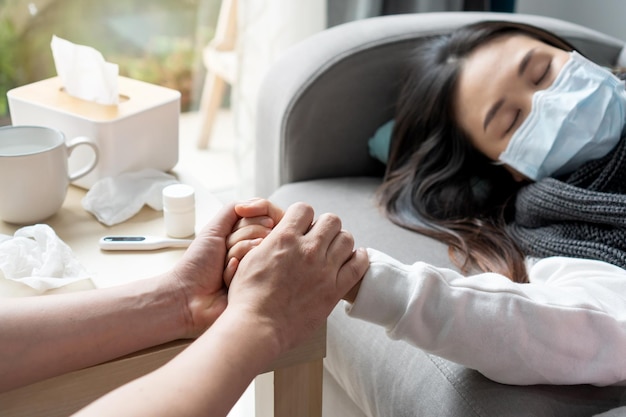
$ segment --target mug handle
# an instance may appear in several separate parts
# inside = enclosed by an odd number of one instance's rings
[[[94,141],[89,138],[84,136],[80,136],[73,139],[66,144],[67,148],[68,156],[69,157],[74,149],[76,147],[80,145],[87,145],[91,147],[94,153],[94,157],[90,163],[85,167],[72,174],[69,178],[70,182],[72,182],[86,175],[94,169],[99,159],[99,151],[98,147]]]

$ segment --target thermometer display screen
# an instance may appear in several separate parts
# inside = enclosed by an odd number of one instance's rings
[[[107,237],[103,238],[104,241],[111,242],[140,242],[145,240],[146,238],[142,236],[116,236],[114,237]]]

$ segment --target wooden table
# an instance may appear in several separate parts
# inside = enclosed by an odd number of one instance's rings
[[[118,285],[134,280],[147,278],[169,268],[180,258],[185,249],[174,249],[140,252],[104,252],[98,248],[98,239],[104,235],[123,234],[165,235],[162,213],[146,208],[130,220],[112,227],[104,226],[82,208],[80,202],[86,191],[75,187],[70,187],[65,203],[61,210],[46,222],[53,227],[59,237],[71,247],[78,259],[93,275],[93,279],[98,287]],[[0,415],[5,417],[16,416],[66,416],[120,385],[158,368],[184,349],[191,341],[179,340],[138,352],[116,360],[66,374],[0,394]],[[322,404],[322,362],[326,348],[326,332],[325,327],[306,343],[280,357],[268,368],[268,372],[273,371],[273,402],[257,398],[257,416],[320,417]],[[197,229],[207,222],[220,206],[220,202],[201,186],[194,183],[193,178],[179,174],[179,180],[195,187],[197,204]],[[0,233],[12,234],[20,227],[0,222]],[[262,389],[257,388],[256,392],[266,392],[268,388]]]

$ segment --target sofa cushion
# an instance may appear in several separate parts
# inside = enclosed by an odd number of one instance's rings
[[[496,383],[484,377],[480,373],[422,351],[403,342],[389,339],[382,328],[347,316],[341,303],[333,312],[328,321],[328,340],[325,367],[353,402],[363,410],[364,414],[372,417],[433,416],[534,416],[590,416],[619,406],[624,387],[560,386],[512,386]],[[427,237],[399,228],[382,216],[375,203],[374,194],[380,182],[379,178],[353,177],[297,182],[282,186],[270,198],[284,208],[297,201],[303,201],[313,206],[317,216],[324,212],[334,212],[342,218],[343,226],[354,235],[356,246],[371,247],[385,252],[406,263],[425,261],[438,266],[451,267],[446,246]]]
[[[301,201],[310,204],[314,209],[317,216],[325,212],[332,212],[338,214],[341,218],[344,229],[348,230],[354,235],[356,246],[371,247],[385,252],[406,263],[422,260],[438,266],[452,267],[447,254],[447,246],[430,238],[404,229],[394,224],[382,216],[376,205],[374,193],[380,183],[381,179],[376,177],[347,177],[338,179],[318,180],[292,183],[284,185],[271,196],[271,200],[285,208],[294,202]]]

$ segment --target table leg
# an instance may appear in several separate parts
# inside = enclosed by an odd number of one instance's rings
[[[255,380],[255,417],[290,417],[299,416],[308,417],[322,417],[322,396],[323,360],[320,359],[283,368],[257,376]]]
[[[322,394],[323,362],[322,358],[311,362],[295,365],[287,368],[279,369],[274,371],[274,417],[291,417],[295,416],[310,417],[322,417]]]

